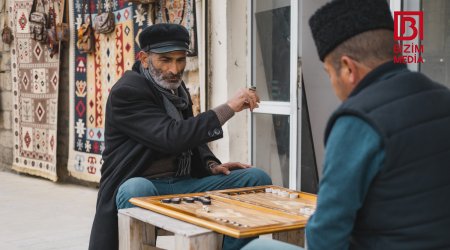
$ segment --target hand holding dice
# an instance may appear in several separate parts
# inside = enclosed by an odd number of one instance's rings
[[[235,112],[239,112],[245,109],[250,109],[250,111],[253,111],[253,109],[258,108],[258,104],[260,101],[260,99],[256,92],[256,87],[252,87],[247,89],[245,88],[239,89],[236,93],[227,103]]]

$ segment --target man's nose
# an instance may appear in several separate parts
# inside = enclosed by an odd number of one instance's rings
[[[175,75],[178,74],[179,70],[176,63],[171,63],[169,68],[169,72]]]

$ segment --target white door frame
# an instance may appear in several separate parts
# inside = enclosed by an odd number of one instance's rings
[[[289,149],[289,188],[296,190],[301,188],[301,170],[296,166],[300,166],[301,158],[298,148],[301,144],[298,142],[298,138],[301,138],[301,124],[299,124],[298,115],[300,111],[301,95],[298,94],[298,51],[298,47],[299,9],[298,0],[291,0],[290,5],[291,15],[290,20],[290,73],[290,102],[265,101],[261,101],[259,108],[255,109],[253,112],[257,114],[266,114],[289,115],[290,130]],[[247,24],[248,24],[248,57],[247,65],[248,78],[247,85],[251,87],[253,79],[252,64],[253,51],[252,46],[254,25],[253,20],[253,7],[252,0],[247,0],[248,4],[248,11],[249,11]],[[249,145],[249,159],[251,159],[252,164],[255,162],[253,156],[253,130],[252,116],[251,113],[248,117]]]

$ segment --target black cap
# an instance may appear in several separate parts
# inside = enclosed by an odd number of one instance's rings
[[[189,32],[184,26],[177,24],[161,23],[152,25],[146,28],[140,33],[139,37],[139,41],[141,49],[145,51],[150,51],[156,53],[165,53],[173,51],[189,51]]]
[[[369,30],[384,29],[393,30],[394,26],[392,16],[386,0],[335,0],[319,8],[309,20],[309,23],[321,62],[334,49],[344,41],[354,36]]]

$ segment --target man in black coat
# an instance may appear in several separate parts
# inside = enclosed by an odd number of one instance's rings
[[[133,197],[199,192],[211,190],[272,184],[270,178],[264,171],[239,162],[221,163],[205,144],[223,137],[221,126],[237,112],[247,109],[252,110],[258,106],[259,98],[255,91],[250,89],[241,89],[226,103],[193,117],[190,96],[181,78],[186,64],[186,56],[189,46],[189,33],[183,26],[174,24],[157,24],[144,29],[138,38],[142,49],[139,53],[140,60],[134,64],[132,71],[127,71],[111,90],[106,107],[105,146],[96,213],[91,233],[89,250],[112,250],[118,248],[118,229],[117,210],[134,206],[128,200]],[[249,241],[225,237],[223,249],[239,249]]]

